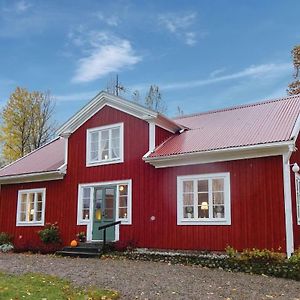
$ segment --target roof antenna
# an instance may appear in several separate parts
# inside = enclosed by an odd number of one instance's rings
[[[116,75],[116,79],[115,92],[116,96],[119,96],[119,92],[121,91],[125,92],[125,90],[124,86],[122,86],[119,82],[119,78],[117,73]]]

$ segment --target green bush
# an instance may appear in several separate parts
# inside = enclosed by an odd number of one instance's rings
[[[240,256],[240,260],[248,261],[252,261],[275,262],[282,262],[286,259],[286,255],[280,252],[277,252],[266,249],[261,250],[259,249],[254,248],[252,249],[246,249],[241,252]]]
[[[293,263],[298,264],[300,265],[300,248],[298,248],[289,259],[289,262]]]
[[[0,245],[8,244],[12,244],[12,236],[9,234],[4,232],[0,232]]]
[[[60,243],[61,240],[60,239],[59,227],[58,227],[57,223],[52,224],[48,223],[45,226],[45,228],[39,231],[38,234],[42,242],[46,244],[56,244]]]

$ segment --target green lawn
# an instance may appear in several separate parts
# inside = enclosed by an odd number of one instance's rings
[[[19,300],[23,299],[38,300],[99,300],[119,299],[119,295],[117,292],[95,289],[86,291],[75,288],[67,281],[52,276],[37,274],[33,274],[19,275],[19,276],[0,273],[0,299],[7,300]]]

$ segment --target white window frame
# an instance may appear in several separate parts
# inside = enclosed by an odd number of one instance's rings
[[[17,210],[16,222],[16,226],[44,226],[45,216],[46,193],[46,188],[39,188],[37,189],[30,189],[20,190],[18,191]],[[42,193],[42,212],[41,221],[22,221],[20,220],[21,206],[21,198],[22,194],[27,194],[29,193]]]
[[[191,175],[185,176],[178,176],[177,179],[177,225],[231,225],[231,208],[230,185],[230,173],[214,173],[212,174]],[[188,219],[183,217],[183,182],[190,180],[201,180],[218,179],[220,178],[224,179],[224,210],[225,218],[203,218],[193,219],[195,218]],[[194,192],[193,190],[194,195],[197,194],[197,185],[194,184]],[[210,194],[212,193],[209,190],[209,198],[211,198]],[[194,206],[197,200],[198,199],[194,199]],[[212,198],[208,201],[212,203]]]
[[[121,221],[121,225],[132,225],[132,180],[130,179],[128,180],[114,181],[94,183],[80,184],[78,186],[78,193],[77,216],[77,225],[86,225],[92,223],[91,217],[93,214],[93,200],[94,190],[96,187],[111,186],[117,186],[116,201],[116,221]],[[125,219],[119,217],[119,185],[125,185],[125,183],[128,187],[127,206],[127,218]],[[91,188],[90,207],[90,216],[89,220],[82,219],[82,200],[83,188],[87,188],[85,187]]]
[[[296,211],[297,225],[300,225],[300,212],[299,214],[300,206],[300,174],[295,174],[295,191],[296,207]],[[299,198],[298,196],[299,193]]]
[[[112,124],[104,126],[93,128],[91,128],[87,129],[86,144],[86,166],[89,167],[101,165],[113,164],[118,163],[123,163],[124,161],[124,123],[115,123],[117,124]],[[95,161],[91,161],[90,157],[91,151],[90,147],[91,143],[90,137],[93,132],[99,132],[99,131],[112,129],[114,128],[120,128],[120,157],[115,159],[99,160]],[[101,143],[101,141],[99,138],[99,143]]]

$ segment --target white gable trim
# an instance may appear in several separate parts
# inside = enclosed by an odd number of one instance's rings
[[[77,113],[72,117],[64,124],[61,127],[57,132],[60,136],[66,133],[72,133],[76,130],[89,119],[99,111],[106,105],[116,109],[124,112],[138,118],[146,121],[153,120],[160,126],[172,132],[175,132],[181,129],[181,126],[177,125],[174,121],[170,120],[154,111],[153,111],[135,103],[128,101],[116,96],[109,94],[105,92],[101,92],[96,96],[86,105]]]

